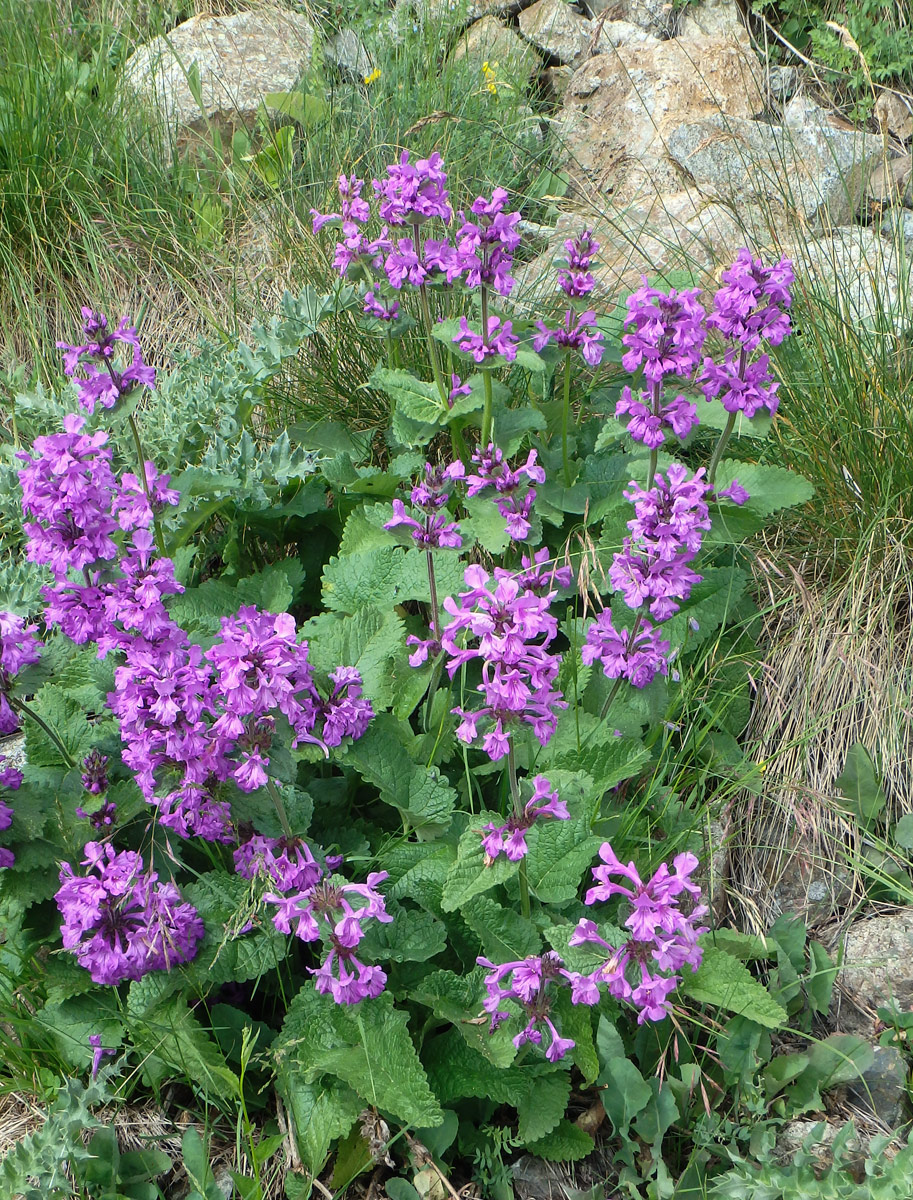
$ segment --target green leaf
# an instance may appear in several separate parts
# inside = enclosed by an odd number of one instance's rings
[[[322,580],[322,595],[325,606],[334,611],[353,614],[360,610],[391,605],[396,595],[396,581],[405,550],[394,545],[387,545],[348,555],[343,558],[331,557],[324,569]]]
[[[724,489],[735,479],[749,492],[750,499],[746,502],[745,509],[762,517],[766,517],[782,509],[806,503],[814,495],[814,488],[807,479],[784,468],[725,459],[719,466],[715,484],[717,491]]]
[[[768,435],[772,424],[772,418],[765,410],[752,418],[747,418],[743,412],[737,413],[732,435],[737,438],[746,437],[763,441]],[[698,403],[698,413],[701,427],[723,431],[726,427],[731,415],[723,406],[719,398],[714,398],[708,402],[703,396],[694,396]],[[722,472],[718,473],[718,481]]]
[[[393,921],[386,923],[373,922],[359,946],[371,960],[382,962],[424,962],[445,950],[447,943],[446,930],[443,924],[426,911],[408,910],[394,903],[389,905],[387,910],[393,917]]]
[[[722,950],[709,946],[704,951],[702,963],[695,973],[684,972],[681,987],[682,992],[693,1000],[744,1016],[769,1028],[778,1028],[787,1023],[787,1015],[785,1010],[739,960]]]
[[[496,963],[515,961],[540,953],[541,939],[535,927],[529,919],[511,909],[506,909],[489,897],[479,895],[461,907],[461,915],[466,923],[478,935],[485,956]]]
[[[484,493],[473,497],[467,497],[464,503],[470,517],[461,522],[461,530],[465,541],[472,537],[488,554],[497,555],[503,553],[510,540],[506,527],[506,522],[492,499]]]
[[[913,813],[908,813],[901,817],[895,824],[892,831],[894,842],[901,848],[907,850],[913,850]]]
[[[806,1052],[810,1062],[806,1070],[807,1077],[813,1078],[818,1091],[856,1080],[873,1065],[875,1058],[874,1048],[866,1039],[856,1035],[835,1033],[809,1046]]]
[[[651,1100],[634,1120],[634,1128],[639,1137],[653,1146],[655,1151],[659,1150],[664,1135],[680,1116],[675,1096],[671,1089],[654,1077],[649,1080],[649,1086],[652,1093]]]
[[[384,862],[389,874],[389,880],[385,886],[386,894],[395,899],[413,899],[427,908],[429,897],[434,897],[434,909],[439,910],[442,890],[456,853],[454,845],[439,840],[433,843],[415,843],[393,847],[386,853]]]
[[[593,1028],[593,1009],[583,1004],[574,1005],[571,1001],[570,992],[563,988],[558,995],[555,1006],[555,1010],[560,1018],[560,1029],[562,1036],[573,1039],[575,1046],[569,1051],[570,1058],[580,1071],[585,1081],[591,1084],[599,1075],[599,1063],[595,1046]]]
[[[699,939],[699,943],[703,948],[714,947],[744,961],[775,958],[777,949],[776,944],[769,938],[762,935],[747,934],[730,928],[719,928],[702,935]]]
[[[483,968],[477,967],[468,973],[460,974],[444,970],[427,975],[411,992],[412,999],[431,1008],[435,1015],[450,1022],[472,1048],[500,1068],[508,1067],[516,1057],[517,1052],[512,1042],[512,1031],[503,1023],[494,1033],[490,1032],[490,1019],[483,1011],[482,1007],[486,994],[484,983],[486,972]]]
[[[724,623],[744,593],[747,582],[746,573],[734,568],[705,568],[702,581],[694,587],[688,600],[683,603],[678,613],[663,623],[663,634],[673,646],[685,643],[689,649],[706,641]]]
[[[483,893],[513,877],[518,872],[518,864],[501,855],[486,866],[481,830],[486,822],[500,820],[496,814],[482,812],[473,822],[473,827],[466,830],[461,837],[457,849],[457,857],[448,874],[443,891],[442,906],[444,912],[453,912],[475,896]],[[564,822],[552,822],[559,825]]]
[[[427,1054],[428,1076],[435,1093],[444,1104],[474,1097],[489,1099],[499,1104],[506,1103],[515,1107],[537,1077],[525,1068],[496,1065],[476,1049],[469,1045],[461,1030],[455,1028],[436,1038],[430,1045]]]
[[[236,1074],[227,1066],[219,1049],[197,1020],[182,997],[171,996],[141,1018],[130,1020],[130,1031],[139,1051],[149,1056],[144,1069],[147,1076],[158,1075],[159,1080],[171,1074],[190,1082],[206,1096],[232,1106],[239,1095],[240,1086]],[[159,1069],[163,1063],[166,1069],[163,1075]]]
[[[517,453],[524,440],[531,433],[544,431],[546,427],[546,419],[539,410],[528,405],[520,408],[506,408],[497,407],[494,413],[494,426],[496,442],[507,458]]]
[[[305,622],[301,629],[309,643],[309,660],[315,669],[326,674],[341,665],[356,667],[363,677],[365,694],[371,699],[376,711],[391,704],[396,680],[396,660],[402,657],[405,633],[402,621],[393,610],[370,609],[347,617],[332,613],[323,613]],[[401,672],[410,669],[403,658]]]
[[[579,751],[574,747],[557,746],[554,752],[543,757],[543,770],[547,775],[552,768],[574,770],[586,773],[590,780],[591,796],[596,799],[624,780],[635,777],[649,759],[649,752],[639,739],[625,737],[617,738],[609,736],[592,742]]]
[[[281,1062],[287,1060],[310,1082],[322,1074],[331,1074],[346,1083],[366,1101],[403,1123],[436,1126],[442,1119],[440,1107],[431,1090],[407,1029],[407,1014],[394,1009],[389,991],[350,1009],[315,991],[312,985],[306,984],[291,1002],[276,1049]]]
[[[589,833],[589,821],[586,817],[569,820],[553,820],[538,822],[530,832],[528,839],[530,849],[527,858],[528,883],[531,892],[543,903],[559,903],[576,897],[583,873],[592,861],[603,840]]]
[[[570,1094],[570,1077],[567,1071],[561,1070],[539,1078],[535,1084],[517,1104],[518,1122],[518,1136],[526,1144],[538,1141],[554,1131],[559,1125],[565,1113]]]
[[[117,1010],[110,997],[100,990],[96,990],[94,995],[86,995],[65,1000],[58,1004],[47,1004],[33,1015],[35,1023],[49,1032],[60,1055],[74,1072],[85,1072],[91,1067],[94,1052],[88,1041],[90,1035],[100,1034],[105,1049],[118,1049],[123,1038],[123,1028],[117,1014]]]
[[[526,1148],[528,1152],[547,1161],[562,1162],[571,1162],[584,1158],[593,1152],[595,1144],[591,1136],[567,1119],[562,1119],[556,1129],[537,1142],[527,1143]]]
[[[326,1162],[333,1140],[346,1136],[363,1108],[363,1102],[353,1089],[330,1075],[323,1075],[309,1083],[293,1063],[287,1060],[280,1063],[277,1073],[278,1089],[292,1118],[298,1151],[304,1165],[317,1174]]]
[[[886,798],[871,757],[862,742],[855,742],[848,751],[843,772],[835,779],[835,785],[841,792],[848,802],[848,806],[864,826],[869,826],[880,817],[885,808]]]
[[[369,385],[382,391],[393,399],[399,412],[408,420],[437,427],[448,414],[448,407],[442,400],[436,384],[420,381],[410,372],[377,366],[369,379]]]
[[[69,756],[69,763],[58,746],[36,722],[25,716],[23,721],[26,737],[26,758],[30,765],[37,767],[69,767],[80,764],[101,736],[114,728],[113,720],[107,719],[91,724],[87,719],[88,715],[83,705],[58,684],[50,683],[44,685],[29,703],[29,707],[53,730]]]

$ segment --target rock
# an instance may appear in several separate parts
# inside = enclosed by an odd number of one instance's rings
[[[524,89],[540,68],[540,61],[533,48],[515,33],[493,17],[487,15],[469,27],[452,52],[451,60],[455,62],[464,60],[480,70],[482,62],[497,63],[497,74],[515,87]]]
[[[913,242],[913,211],[906,209],[892,208],[885,214],[882,224],[882,230],[890,237],[908,243]],[[907,257],[911,255],[913,249],[909,245],[906,250]]]
[[[513,1179],[515,1193],[519,1200],[567,1200],[571,1193],[576,1191],[566,1172],[559,1166],[524,1153],[510,1168]]]
[[[530,4],[533,0],[398,0],[397,7],[408,6],[412,8],[417,18],[423,22],[443,22],[449,19],[456,25],[466,25],[485,16],[493,16],[497,17],[512,16]]]
[[[875,229],[854,225],[835,228],[831,234],[814,240],[783,244],[783,253],[792,258],[798,274],[818,280],[818,290],[826,296],[829,310],[838,307],[850,323],[881,323],[895,315],[898,326],[905,327],[906,296],[913,283],[911,276],[911,257],[878,235]],[[831,865],[830,869],[836,886],[840,883]]]
[[[360,39],[353,29],[347,28],[338,32],[328,39],[323,48],[324,59],[330,65],[339,70],[343,77],[354,83],[360,84],[372,72],[374,65],[370,56]]]
[[[676,36],[681,20],[681,10],[669,0],[583,0],[584,9],[593,17],[600,17],[606,14],[606,20],[624,20],[634,24],[660,38],[666,39]]]
[[[798,1119],[789,1122],[778,1132],[774,1154],[779,1162],[785,1164],[793,1159],[797,1152],[804,1150],[813,1153],[812,1168],[818,1177],[830,1168],[834,1161],[833,1146],[842,1125],[821,1121]],[[869,1140],[857,1136],[850,1140],[846,1148],[853,1156],[853,1162],[862,1170]]]
[[[570,64],[546,68],[542,74],[542,81],[556,100],[562,101],[574,72]]]
[[[25,742],[25,735],[21,731],[0,739],[0,756],[2,756],[2,767],[7,769],[13,768],[22,771],[26,763]]]
[[[748,196],[763,204],[778,206],[808,222],[825,219],[832,224],[844,224],[852,220],[862,203],[867,182],[883,153],[880,137],[835,127],[818,106],[797,97],[789,104],[782,126],[717,115],[673,129],[667,139],[668,153],[699,187],[718,198],[731,199]],[[798,98],[811,107],[795,108]]]
[[[865,1035],[871,1034],[875,1027],[878,1007],[894,1004],[905,1010],[913,1008],[913,906],[889,914],[870,918],[852,924],[843,937],[843,967],[837,979],[840,1002],[833,1016],[840,1029]]]
[[[566,0],[537,0],[537,2],[520,14],[518,25],[522,35],[542,52],[562,65],[574,63],[586,53],[593,38],[594,30],[592,22],[572,9]]]
[[[848,898],[849,872],[833,859],[833,846],[820,847],[803,835],[795,821],[789,820],[787,827],[777,832],[776,848],[767,856],[763,872],[768,891],[770,908],[774,915],[789,914],[800,917],[810,927],[830,920],[842,902]],[[799,273],[807,276],[810,272],[799,267]]]
[[[621,46],[629,46],[655,44],[659,39],[652,33],[629,21],[618,20],[616,21],[607,21],[602,24],[596,23],[597,39],[594,48],[594,53],[598,55],[609,53]]]
[[[310,63],[314,37],[312,25],[301,15],[278,9],[261,9],[255,12],[241,12],[227,17],[197,16],[178,26],[165,37],[156,38],[140,47],[124,65],[124,81],[153,104],[165,123],[172,128],[204,132],[208,121],[223,122],[234,128],[252,123],[265,93],[291,90]],[[198,70],[203,110],[197,103],[187,82],[187,73],[195,63]]]
[[[674,193],[682,188],[682,172],[665,155],[665,141],[670,132],[684,123],[722,112],[732,118],[747,118],[761,108],[761,67],[756,57],[733,39],[701,36],[684,45],[674,40],[621,46],[585,61],[578,69],[570,83],[558,119],[558,133],[566,151],[567,170],[580,180],[581,190],[631,199],[645,193]]]
[[[913,136],[913,97],[903,98],[893,93],[883,92],[877,99],[874,109],[874,115],[881,128],[887,130],[903,141]]]
[[[895,1128],[905,1121],[908,1102],[907,1085],[909,1070],[905,1057],[896,1046],[874,1046],[873,1050],[875,1058],[873,1064],[860,1077],[847,1086],[847,1096],[864,1110],[869,1112],[890,1129]]]
[[[682,14],[676,36],[681,40],[688,40],[700,35],[730,37],[746,45],[750,45],[750,37],[735,0],[704,0],[699,4],[691,4],[682,10]]]
[[[913,155],[908,154],[886,161],[882,160],[875,168],[869,180],[867,190],[869,197],[878,204],[883,206],[898,205],[913,207]]]

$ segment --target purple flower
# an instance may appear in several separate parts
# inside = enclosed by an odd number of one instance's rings
[[[725,286],[715,293],[714,310],[707,318],[707,325],[719,330],[726,337],[739,342],[748,352],[756,349],[762,340],[778,346],[791,331],[790,318],[786,311],[791,305],[790,287],[795,280],[791,261],[784,257],[772,267],[764,267],[760,259],[754,259],[748,249],[743,247],[732,266],[723,272],[721,278]]]
[[[418,225],[436,217],[448,224],[454,215],[446,188],[447,178],[440,153],[435,152],[428,158],[410,164],[408,151],[403,151],[399,162],[388,166],[386,179],[373,181],[374,190],[380,201],[379,213],[382,220],[393,226]]]
[[[385,910],[384,899],[376,887],[388,877],[386,871],[369,874],[365,884],[352,884],[338,881],[337,877],[323,878],[285,894],[266,892],[263,899],[278,908],[272,919],[276,929],[285,934],[293,933],[306,943],[323,939],[330,947],[328,955],[319,968],[308,968],[315,977],[315,985],[318,992],[331,994],[336,1003],[353,1004],[380,994],[386,982],[386,973],[379,968],[362,963],[354,953],[365,934],[364,924],[373,919],[385,924],[393,919]]]
[[[365,294],[363,310],[366,316],[370,316],[382,321],[387,322],[396,320],[400,314],[399,300],[393,300],[389,306],[385,305],[382,300],[379,300],[372,289]]]
[[[525,569],[516,577],[524,590],[540,595],[553,591],[557,587],[570,588],[572,580],[572,571],[569,565],[559,567],[556,560],[553,560],[547,547],[542,546],[531,558],[527,555],[521,555],[521,566]]]
[[[24,451],[16,455],[27,464],[19,473],[25,515],[35,519],[22,525],[28,539],[27,557],[30,561],[48,565],[59,583],[64,581],[70,568],[78,570],[117,558],[117,548],[111,537],[118,524],[110,514],[116,485],[110,466],[111,454],[106,433],[81,434],[86,419],[71,413],[64,418],[64,433],[34,439],[33,457]]]
[[[93,749],[83,760],[83,771],[81,778],[83,788],[92,795],[100,795],[108,789],[107,767],[108,757],[100,753],[97,749]]]
[[[429,550],[441,547],[458,548],[463,544],[458,523],[448,521],[445,507],[449,499],[449,484],[464,477],[465,471],[462,462],[455,462],[445,468],[435,467],[429,463],[425,464],[424,480],[413,487],[410,498],[412,505],[422,511],[423,517],[420,521],[408,514],[402,501],[398,499],[392,500],[394,515],[384,526],[385,530],[404,525],[412,529],[412,537],[419,548]]]
[[[703,322],[705,310],[698,301],[699,289],[666,292],[650,287],[644,282],[643,286],[628,297],[624,327],[629,330],[622,337],[622,342],[628,348],[621,362],[627,371],[634,372],[643,364],[645,378],[652,383],[661,382],[667,374],[688,378],[697,366],[706,334]]]
[[[341,200],[341,213],[320,214],[316,209],[311,209],[313,232],[318,233],[326,225],[332,223],[362,225],[370,219],[370,209],[368,203],[360,196],[365,182],[355,176],[340,175],[338,182],[338,189]]]
[[[534,792],[520,816],[512,815],[507,822],[499,826],[489,822],[485,827],[485,835],[482,840],[487,866],[503,852],[510,861],[519,861],[528,853],[525,834],[539,818],[570,819],[566,803],[562,801],[545,776],[537,775],[534,779]]]
[[[557,725],[556,709],[567,707],[560,692],[553,687],[560,661],[546,649],[557,635],[557,622],[548,609],[555,592],[540,597],[522,587],[506,570],[495,579],[494,591],[488,590],[489,576],[480,566],[471,566],[465,570],[465,582],[470,588],[456,600],[447,596],[443,607],[453,618],[442,634],[442,649],[450,657],[446,665],[451,679],[459,667],[478,658],[481,662],[481,682],[477,689],[486,703],[475,712],[459,708],[452,710],[462,718],[456,736],[469,745],[479,737],[478,724],[484,719],[488,728],[482,739],[482,748],[494,762],[507,754],[513,729],[518,723],[529,724],[542,745],[547,744]]]
[[[36,636],[37,625],[26,625],[23,619],[10,612],[0,611],[0,734],[14,733],[19,727],[18,718],[10,705],[8,697],[13,684],[13,679],[22,668],[39,660],[42,646]]]
[[[575,1044],[573,1040],[561,1037],[550,1016],[556,988],[574,983],[574,975],[566,970],[560,957],[552,952],[498,965],[480,956],[476,962],[490,971],[485,981],[487,996],[482,1008],[491,1016],[490,1029],[492,1033],[513,1014],[500,1006],[509,1001],[519,1005],[526,1021],[525,1027],[512,1039],[516,1048],[528,1043],[542,1046],[543,1032],[548,1040],[545,1056],[551,1062],[559,1062]],[[572,992],[572,1002],[577,1003],[576,992]]]
[[[763,406],[772,415],[776,412],[779,404],[777,393],[780,384],[774,381],[769,372],[769,355],[763,354],[753,362],[747,361],[747,352],[744,347],[740,350],[728,350],[721,364],[708,357],[704,358],[704,366],[698,381],[708,401],[718,395],[724,408],[730,413],[741,412],[749,419],[754,417]]]
[[[329,697],[321,703],[321,712],[324,720],[322,738],[324,744],[329,747],[339,746],[345,736],[357,740],[365,733],[374,713],[370,700],[362,695],[363,683],[360,673],[353,667],[339,667],[328,675],[334,687]]]
[[[548,328],[541,320],[536,322],[539,332],[533,339],[534,348],[538,353],[552,338],[558,346],[570,350],[579,349],[585,362],[592,367],[598,366],[603,357],[602,334],[595,326],[596,312],[589,310],[580,314],[569,308],[566,312],[564,325],[553,329]]]
[[[661,637],[661,630],[642,617],[639,622],[634,639],[627,630],[616,630],[613,624],[611,609],[605,609],[587,629],[585,645],[580,649],[583,664],[591,665],[599,659],[607,678],[625,678],[635,687],[642,688],[648,685],[657,674],[668,675],[670,643]]]
[[[117,811],[116,803],[106,800],[94,811],[88,812],[81,806],[76,806],[75,813],[77,817],[88,820],[94,829],[101,831],[113,825],[116,819]]]
[[[94,1080],[97,1076],[103,1057],[107,1055],[113,1055],[117,1052],[113,1049],[101,1047],[101,1034],[91,1034],[88,1039],[90,1047],[93,1051],[93,1057],[91,1069],[91,1078]]]
[[[125,531],[132,531],[140,528],[147,529],[153,524],[154,516],[162,512],[166,505],[178,505],[181,494],[168,486],[170,475],[159,476],[157,469],[152,461],[145,461],[146,489],[135,474],[127,473],[122,475],[119,486],[112,498],[111,512],[117,517],[120,528]],[[149,499],[153,504],[150,509]]]
[[[467,287],[491,287],[501,295],[508,296],[515,282],[510,274],[514,252],[521,241],[517,228],[522,215],[517,211],[506,214],[503,210],[509,195],[504,188],[495,188],[490,199],[480,196],[471,204],[471,213],[477,220],[469,220],[463,212],[459,213],[462,224],[457,233],[457,261]]]
[[[589,230],[584,230],[577,238],[566,240],[564,244],[567,268],[559,270],[558,285],[569,297],[578,298],[588,295],[593,289],[595,282],[589,269],[593,259],[600,249],[599,243],[594,240]]]
[[[642,882],[633,862],[623,865],[607,841],[598,851],[604,865],[592,870],[598,885],[586,892],[586,905],[620,896],[624,899],[630,911],[624,923],[631,935],[627,942],[614,946],[601,937],[595,922],[590,919],[581,920],[570,940],[570,945],[597,944],[609,952],[604,963],[587,977],[591,986],[606,985],[609,994],[638,1008],[638,1023],[661,1020],[670,1012],[669,997],[681,980],[677,974],[665,976],[657,972],[678,972],[686,963],[696,970],[703,958],[697,939],[707,928],[696,923],[709,910],[698,903],[701,891],[690,879],[699,862],[690,852],[674,857],[672,871],[664,862],[647,883]],[[612,882],[620,876],[628,885]],[[655,965],[652,970],[648,965],[651,957]]]
[[[129,394],[135,386],[155,387],[155,371],[143,362],[137,331],[123,317],[116,330],[111,331],[104,315],[84,306],[82,313],[84,320],[83,331],[87,339],[84,344],[73,346],[59,341],[56,346],[64,352],[64,371],[69,376],[75,376],[78,367],[82,366],[86,373],[85,377],[76,377],[79,403],[92,415],[97,403],[106,408],[113,408],[121,398]],[[113,366],[116,343],[132,346],[132,362],[120,371]]]
[[[507,463],[501,450],[492,443],[484,452],[480,449],[474,452],[472,460],[478,467],[478,471],[467,476],[467,496],[471,497],[490,487],[495,488],[495,501],[501,514],[505,518],[507,531],[512,540],[523,541],[529,536],[531,527],[529,519],[536,492],[528,483],[545,481],[545,471],[537,463],[537,451],[530,451],[526,463],[513,469]]]
[[[632,535],[624,540],[622,551],[615,554],[609,574],[613,587],[621,591],[628,606],[637,609],[646,604],[655,619],[664,620],[680,609],[677,601],[688,598],[693,587],[701,578],[689,565],[700,549],[703,532],[711,528],[705,497],[711,489],[703,480],[703,468],[689,478],[686,468],[674,463],[669,467],[666,478],[658,473],[653,487],[646,492],[633,482],[626,496],[634,502],[635,518],[627,524]]]
[[[97,984],[116,985],[128,979],[136,980],[153,970],[168,970],[193,958],[204,931],[202,922],[193,906],[183,903],[174,883],[160,883],[154,871],[144,871],[142,857],[130,851],[115,852],[112,846],[90,841],[85,847],[86,856],[82,864],[90,869],[86,876],[76,876],[68,862],[61,863],[60,886],[55,898],[64,921],[61,929],[64,948],[72,951]]]
[[[630,387],[624,387],[615,411],[616,418],[628,417],[627,430],[633,440],[643,443],[654,450],[666,440],[666,430],[670,430],[683,442],[693,427],[698,424],[697,406],[689,401],[684,395],[678,395],[672,400],[665,400],[661,384],[654,384],[649,391],[641,391],[641,400],[634,400]]]
[[[0,787],[13,791],[18,790],[23,782],[23,773],[17,769],[10,767],[1,767],[0,772]],[[13,818],[13,810],[4,800],[0,798],[0,831],[4,831],[11,826]],[[5,848],[0,848],[0,869],[4,869],[13,865],[15,858],[12,852]],[[0,763],[5,762],[5,756],[0,754]]]
[[[744,505],[750,498],[750,493],[734,478],[728,486],[716,492],[716,499],[727,499],[738,506]]]
[[[233,854],[236,873],[245,879],[264,878],[273,888],[282,893],[305,891],[315,886],[323,876],[323,870],[314,857],[308,844],[302,839],[270,838],[254,835],[236,849]]]
[[[452,340],[465,354],[470,354],[477,363],[483,363],[487,358],[497,355],[503,356],[506,361],[513,361],[516,357],[518,339],[514,336],[512,322],[507,320],[502,324],[501,319],[493,315],[488,318],[487,339],[469,328],[467,320],[464,315],[460,320],[459,332]]]
[[[451,409],[459,396],[471,394],[472,389],[469,383],[463,383],[457,374],[451,374],[451,388],[448,395],[448,405]]]

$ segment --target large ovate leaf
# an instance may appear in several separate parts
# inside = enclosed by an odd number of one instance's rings
[[[719,465],[715,484],[717,491],[723,490],[735,479],[750,494],[744,508],[764,518],[784,508],[797,506],[810,500],[815,492],[812,484],[805,478],[782,467],[724,459]]]
[[[518,872],[518,864],[509,860],[502,854],[486,865],[482,841],[482,827],[490,821],[499,822],[497,814],[482,813],[462,835],[458,846],[456,859],[449,871],[443,892],[442,907],[445,912],[455,911],[468,901],[513,877]]]
[[[529,1153],[548,1161],[561,1162],[571,1162],[584,1158],[594,1150],[595,1144],[591,1135],[567,1119],[562,1119],[554,1130],[536,1142],[526,1143],[526,1149]]]
[[[777,1028],[787,1023],[787,1012],[739,960],[721,949],[708,945],[704,950],[702,963],[695,973],[683,968],[681,989],[684,994],[696,1001],[743,1016],[769,1028]]]
[[[527,1145],[543,1138],[557,1128],[565,1114],[570,1093],[570,1075],[561,1069],[539,1079],[536,1084],[517,1104],[518,1120],[518,1136]]]
[[[602,839],[589,833],[589,821],[585,817],[571,820],[551,820],[538,822],[528,836],[530,850],[526,859],[529,890],[543,903],[560,903],[571,899],[576,895],[584,873],[598,852]]]
[[[480,939],[484,955],[496,963],[515,961],[540,953],[541,941],[539,934],[531,921],[512,909],[503,907],[490,897],[480,894],[462,905],[461,917]]]

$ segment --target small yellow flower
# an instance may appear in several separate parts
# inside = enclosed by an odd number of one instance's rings
[[[380,78],[382,73],[380,68],[376,68],[369,74],[363,77],[363,81],[366,86],[370,86]]]

